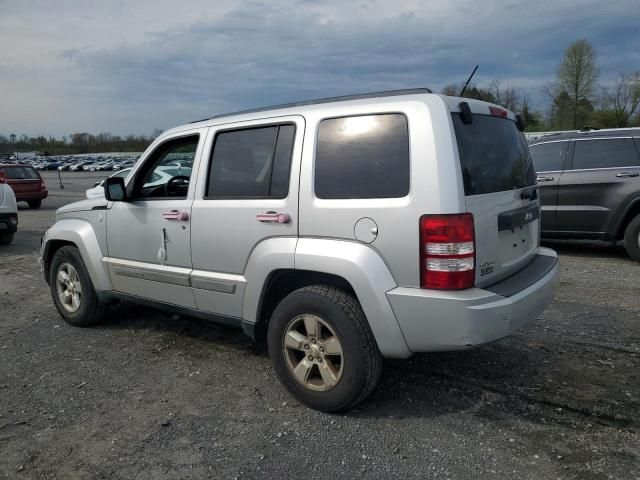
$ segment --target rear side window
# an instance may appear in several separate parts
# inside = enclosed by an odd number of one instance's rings
[[[207,199],[224,198],[285,198],[288,194],[291,163],[295,131],[295,125],[288,124],[221,132],[216,137],[213,150],[206,195]]]
[[[562,170],[569,141],[559,141],[557,142],[553,142],[534,145],[530,147],[530,150],[536,172],[553,171],[558,171]]]
[[[383,198],[403,197],[409,193],[410,179],[409,140],[407,118],[401,114],[381,114],[328,119],[320,122],[318,133],[315,160],[315,193],[318,198],[328,199]]]
[[[35,169],[31,167],[15,166],[9,167],[3,167],[4,172],[5,172],[8,179],[27,180],[35,180],[40,179]]]
[[[491,116],[474,114],[472,124],[463,124],[459,113],[453,113],[452,116],[461,163],[465,195],[483,194],[522,188],[535,184],[536,180],[535,170],[524,135],[518,131],[515,121]]]
[[[572,165],[571,169],[585,169],[638,166],[640,162],[638,160],[636,152],[631,139],[620,138],[619,139],[579,140],[575,142],[575,148]]]

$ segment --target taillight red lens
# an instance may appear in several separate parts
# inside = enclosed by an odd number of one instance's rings
[[[420,220],[420,263],[421,287],[429,289],[454,290],[464,289],[473,287],[475,275],[475,239],[473,218],[472,214],[467,213],[463,214],[433,215],[423,215]]]
[[[46,185],[43,179],[40,179],[40,190],[42,191],[46,190]]]
[[[1,171],[0,172],[0,184],[8,183],[7,182],[7,178],[5,173]]]

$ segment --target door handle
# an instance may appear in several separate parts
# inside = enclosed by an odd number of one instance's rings
[[[538,182],[546,182],[553,181],[554,179],[554,177],[546,177],[538,176],[537,179]]]
[[[637,177],[640,176],[640,173],[636,172],[628,172],[626,173],[620,173],[616,174],[616,177],[621,178]]]
[[[164,212],[163,211],[162,216],[165,220],[178,221],[187,221],[189,217],[189,216],[188,212],[184,211],[174,210],[170,210],[172,211]]]
[[[256,218],[259,222],[266,223],[285,223],[283,224],[289,223],[290,219],[290,215],[286,213],[281,213],[269,211],[269,212],[258,214],[257,213]]]

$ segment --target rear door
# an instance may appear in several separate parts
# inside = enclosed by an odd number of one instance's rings
[[[541,208],[541,227],[543,232],[556,230],[557,226],[558,187],[563,168],[567,155],[569,140],[561,140],[535,144],[530,147],[530,151],[537,175],[537,181],[539,188]]]
[[[640,170],[640,163],[632,138],[583,138],[574,140],[573,158],[561,177],[558,188],[558,208],[557,212],[558,230],[565,232],[591,236],[605,233],[614,222],[614,215],[627,196],[638,190]]]
[[[537,192],[535,171],[524,135],[517,128],[514,116],[501,108],[478,102],[469,102],[473,108],[472,123],[464,124],[460,113],[453,112],[452,117],[462,171],[467,211],[474,215],[476,250],[476,285],[480,287],[494,283],[520,270],[535,258],[536,251],[539,246],[540,226],[540,203]]]
[[[193,264],[191,282],[198,310],[231,317],[241,317],[242,305],[246,282],[244,276],[250,254],[263,247],[264,242],[278,237],[285,249],[290,248],[290,258],[292,263],[298,232],[298,188],[299,168],[305,124],[301,116],[287,116],[274,119],[264,119],[211,127],[206,148],[207,156],[200,169],[197,193],[192,209],[191,245]]]

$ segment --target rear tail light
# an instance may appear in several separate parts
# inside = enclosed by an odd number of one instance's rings
[[[43,179],[40,179],[40,190],[42,191],[46,190],[46,185]]]
[[[423,215],[420,220],[420,260],[421,288],[448,290],[459,290],[473,287],[475,275],[475,239],[473,218],[472,214],[466,213],[464,214],[436,215]]]
[[[7,182],[7,177],[5,173],[1,171],[0,172],[0,184],[8,183]]]
[[[9,218],[10,222],[14,225],[17,225],[18,223],[18,217],[14,215],[11,215]]]

